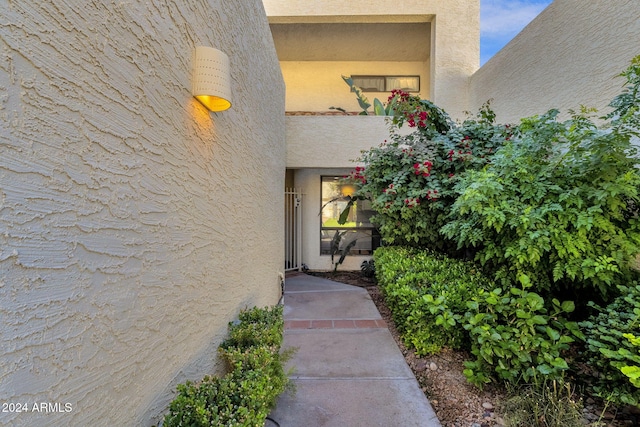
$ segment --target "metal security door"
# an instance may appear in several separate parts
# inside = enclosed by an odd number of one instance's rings
[[[302,260],[302,229],[301,225],[302,217],[302,193],[294,188],[289,189],[285,189],[285,271],[301,270],[303,265]]]

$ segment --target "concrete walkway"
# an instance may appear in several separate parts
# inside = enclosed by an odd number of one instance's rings
[[[285,327],[283,348],[297,347],[297,352],[288,364],[295,369],[291,377],[296,387],[296,394],[283,393],[270,417],[283,427],[440,427],[440,423],[366,290],[320,278],[303,274],[296,274],[286,277],[284,317]],[[271,427],[276,425],[268,420],[266,426]]]

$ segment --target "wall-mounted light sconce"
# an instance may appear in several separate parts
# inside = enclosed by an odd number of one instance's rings
[[[349,184],[344,184],[340,187],[341,195],[344,197],[350,197],[356,192],[356,188],[353,185]]]
[[[226,110],[231,107],[231,92],[229,59],[227,55],[219,50],[210,47],[202,46],[195,47],[195,53],[192,94],[197,99],[208,109],[215,112]]]

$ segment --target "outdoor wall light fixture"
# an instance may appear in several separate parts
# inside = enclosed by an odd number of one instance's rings
[[[231,95],[229,59],[227,55],[219,50],[210,47],[202,46],[196,46],[195,53],[192,94],[197,99],[209,110],[216,112],[227,110],[231,107]]]

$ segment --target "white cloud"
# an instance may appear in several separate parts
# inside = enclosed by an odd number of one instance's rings
[[[506,37],[510,38],[516,35],[520,31],[543,10],[553,0],[481,0],[481,33],[482,37],[499,38]]]

